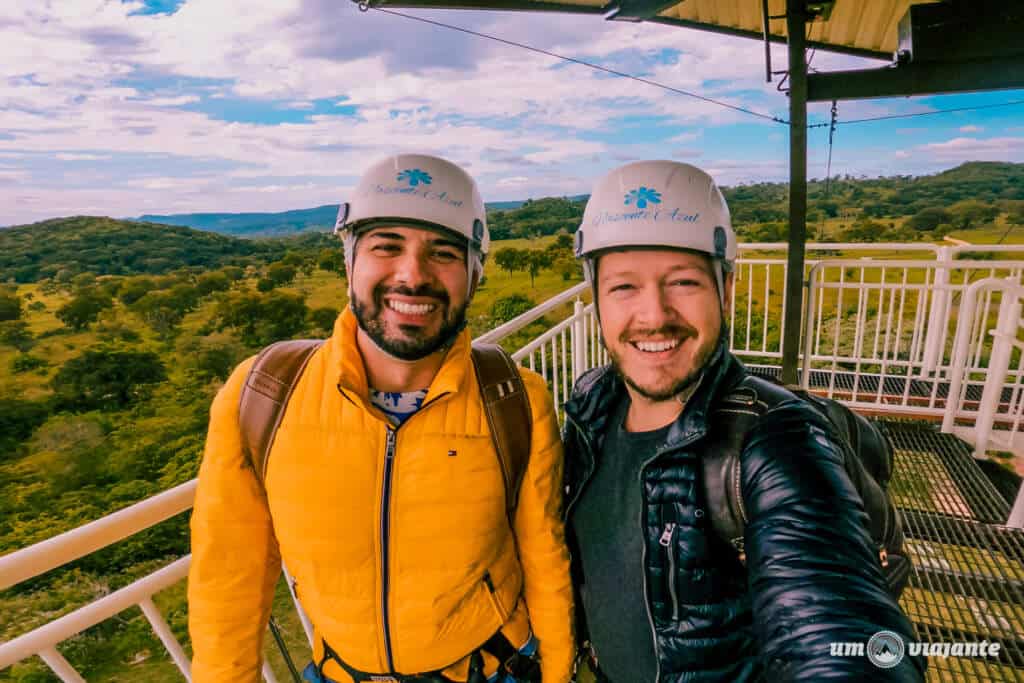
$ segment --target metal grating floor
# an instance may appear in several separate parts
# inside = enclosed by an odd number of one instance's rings
[[[917,628],[918,640],[928,643],[949,642],[999,642],[1002,648],[998,658],[930,657],[928,681],[1024,681],[1024,530],[1004,527],[1010,507],[974,461],[967,444],[924,423],[877,421],[895,449],[895,469],[890,491],[897,506],[903,511],[908,552],[915,563],[910,583],[900,603]]]
[[[924,400],[930,400],[934,389],[936,405],[943,406],[948,395],[950,387],[949,380],[911,378],[889,375],[882,379],[882,394],[889,396],[900,397],[906,394],[918,403]],[[878,394],[880,375],[871,373],[863,373],[858,376],[854,372],[842,371],[811,370],[811,387],[815,389],[826,389],[831,381],[835,391],[842,393],[852,393],[855,386],[859,396]],[[984,387],[980,382],[973,381],[967,383],[965,397],[966,402],[976,402],[981,400]],[[781,376],[781,368],[777,366],[756,365],[747,367],[752,373],[777,379]],[[1014,386],[1005,386],[1000,401],[1007,403],[1012,400]],[[908,391],[907,381],[911,383]]]

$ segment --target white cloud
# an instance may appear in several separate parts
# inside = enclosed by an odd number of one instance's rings
[[[921,153],[926,155],[931,161],[949,163],[955,163],[974,160],[995,161],[1015,161],[1024,157],[1024,137],[1005,137],[981,139],[966,137],[958,137],[943,142],[921,145],[916,149]]]
[[[525,176],[514,176],[500,179],[497,183],[498,187],[513,186],[521,186],[531,181],[530,178]]]
[[[58,153],[54,155],[56,159],[63,161],[98,161],[109,160],[113,158],[109,155],[103,155],[79,153]]]
[[[200,97],[193,95],[185,95],[176,97],[159,97],[142,100],[146,105],[160,107],[178,107],[193,103],[200,102]]]
[[[983,132],[984,128],[976,125],[966,125],[959,128],[959,131],[963,133],[974,133]]]

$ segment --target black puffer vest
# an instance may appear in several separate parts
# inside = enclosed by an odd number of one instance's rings
[[[830,447],[821,415],[797,400],[766,413],[743,451],[743,498],[751,520],[746,532],[747,569],[710,527],[700,457],[722,437],[711,431],[707,417],[715,403],[747,375],[742,363],[720,346],[709,363],[698,389],[670,429],[665,447],[643,465],[641,476],[645,506],[643,562],[648,613],[656,638],[658,683],[829,680],[923,681],[923,662],[907,660],[893,669],[880,669],[865,659],[831,657],[829,642],[864,642],[878,630],[892,630],[912,641],[913,629],[886,589],[865,524],[864,508],[843,469],[841,449]],[[615,370],[604,366],[581,376],[566,409],[565,515],[570,520],[574,506],[596,468],[608,422],[625,389]],[[576,584],[584,582],[570,522],[567,526]],[[586,614],[579,614],[579,632],[586,637]],[[805,497],[810,503],[782,504]]]

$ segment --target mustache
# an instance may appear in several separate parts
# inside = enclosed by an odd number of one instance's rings
[[[396,294],[413,297],[427,297],[437,299],[446,306],[451,302],[447,290],[432,288],[428,283],[415,288],[404,286],[388,287],[384,285],[378,285],[374,290],[374,298],[376,302],[381,303],[385,295],[392,294]]]
[[[684,339],[698,336],[697,328],[685,323],[680,324],[675,324],[665,325],[655,329],[627,329],[619,336],[619,341],[623,343],[627,343],[634,340],[657,337],[668,337]]]

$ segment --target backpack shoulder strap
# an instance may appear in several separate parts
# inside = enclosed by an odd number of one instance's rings
[[[753,375],[748,375],[721,397],[712,410],[714,425],[713,441],[702,457],[704,491],[711,525],[717,536],[736,550],[741,562],[745,561],[744,545],[744,531],[748,520],[742,498],[740,460],[747,436],[765,412],[783,401],[793,398],[793,394],[782,387]]]
[[[263,486],[267,464],[276,432],[281,422],[287,404],[309,360],[317,349],[323,344],[323,340],[290,340],[272,344],[261,351],[249,372],[242,390],[239,402],[239,426],[243,452],[256,474],[259,484]]]
[[[529,401],[522,379],[513,360],[499,345],[477,343],[472,346],[473,363],[483,402],[488,424],[503,473],[506,493],[506,512],[512,526],[520,487],[530,454],[532,431],[532,419]]]

